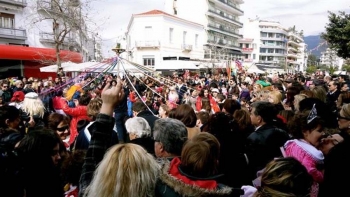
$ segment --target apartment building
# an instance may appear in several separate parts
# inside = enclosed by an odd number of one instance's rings
[[[321,65],[325,65],[329,67],[334,67],[338,69],[336,70],[341,70],[342,68],[343,62],[344,64],[344,59],[341,58],[337,56],[337,52],[336,51],[329,48],[327,48],[326,51],[325,51],[321,53],[320,62]]]
[[[205,54],[204,58],[208,60],[230,60],[240,58],[242,54],[238,40],[242,38],[240,30],[243,26],[243,22],[240,22],[240,18],[245,13],[240,9],[240,5],[244,3],[243,0],[209,0],[205,1],[199,0],[166,0],[165,7],[165,11],[174,15],[203,25],[205,30],[204,45]]]
[[[159,10],[152,10],[148,12],[132,15],[127,29],[126,38],[126,51],[128,51],[128,59],[139,64],[160,70],[170,70],[178,68],[184,68],[190,66],[186,68],[196,68],[193,61],[191,66],[191,60],[196,60],[202,59],[204,55],[203,44],[204,30],[203,26],[194,22],[183,19]]]
[[[306,45],[301,35],[293,28],[288,29],[284,27],[278,22],[255,19],[248,19],[245,24],[244,31],[244,39],[239,40],[244,56],[243,63],[257,63],[276,66],[277,65],[288,70],[297,71],[303,71],[306,63]]]

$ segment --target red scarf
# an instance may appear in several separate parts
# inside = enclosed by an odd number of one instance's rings
[[[192,180],[185,176],[181,174],[178,168],[181,162],[179,158],[177,157],[176,157],[172,159],[170,166],[169,174],[170,174],[180,180],[186,184],[190,185],[194,185],[199,187],[201,188],[213,190],[217,188],[217,182],[214,180]]]

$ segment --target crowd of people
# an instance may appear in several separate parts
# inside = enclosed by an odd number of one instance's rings
[[[321,197],[349,195],[346,178],[350,175],[349,167],[350,103],[349,80],[348,75],[334,76],[291,74],[262,75],[241,73],[231,76],[218,72],[202,76],[186,73],[182,76],[155,76],[146,73],[142,76],[103,74],[83,74],[73,78],[62,75],[56,78],[39,79],[35,78],[6,79],[0,80],[0,189],[4,196],[27,197],[50,196],[64,197],[128,196],[132,197],[208,196],[274,197],[297,197],[302,196]]]

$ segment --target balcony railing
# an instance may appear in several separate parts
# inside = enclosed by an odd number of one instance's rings
[[[191,51],[192,49],[192,45],[187,44],[183,44],[181,45],[182,51]]]
[[[10,4],[11,5],[19,6],[23,8],[27,6],[27,1],[25,0],[0,0],[0,3]]]
[[[6,38],[20,40],[25,40],[27,39],[26,30],[14,29],[10,28],[6,28],[0,27],[0,37],[2,38]]]
[[[225,4],[234,9],[242,14],[244,13],[241,9],[237,8],[236,5],[231,2],[227,0],[218,0],[221,2]]]
[[[218,12],[210,8],[209,8],[208,12],[215,14],[228,20],[232,22],[236,23],[236,25],[240,26],[244,26],[242,25],[244,24],[236,20],[225,15],[224,12],[222,12],[218,13]]]
[[[231,33],[231,36],[235,36],[239,38],[242,38],[243,36],[238,34],[233,31],[229,30],[224,27],[224,25],[221,25],[218,27],[213,24],[208,24],[209,27],[217,30],[222,31],[229,34],[230,35]]]
[[[207,40],[207,43],[215,45],[219,45],[224,47],[231,48],[237,50],[241,50],[241,47],[237,45],[231,44],[230,44],[226,41],[225,41],[222,39],[221,39],[217,41],[212,40],[208,39],[210,40]]]
[[[53,33],[45,32],[40,32],[39,35],[39,40],[40,42],[49,43],[55,43],[54,33],[53,35]],[[62,44],[65,45],[73,46],[72,45],[80,46],[79,40],[77,39],[75,39],[67,35],[64,40]]]
[[[160,46],[160,41],[158,40],[152,40],[148,41],[136,41],[136,47],[139,48],[159,48]]]

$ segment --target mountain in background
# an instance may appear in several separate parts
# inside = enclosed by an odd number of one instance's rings
[[[325,44],[321,46],[317,49],[315,49],[317,46],[324,42],[324,40],[319,36],[321,35],[314,35],[310,36],[305,36],[304,38],[304,42],[308,45],[307,47],[307,51],[314,49],[311,53],[317,57],[318,58],[320,58],[321,54],[321,52],[326,51],[327,47],[327,45]]]

